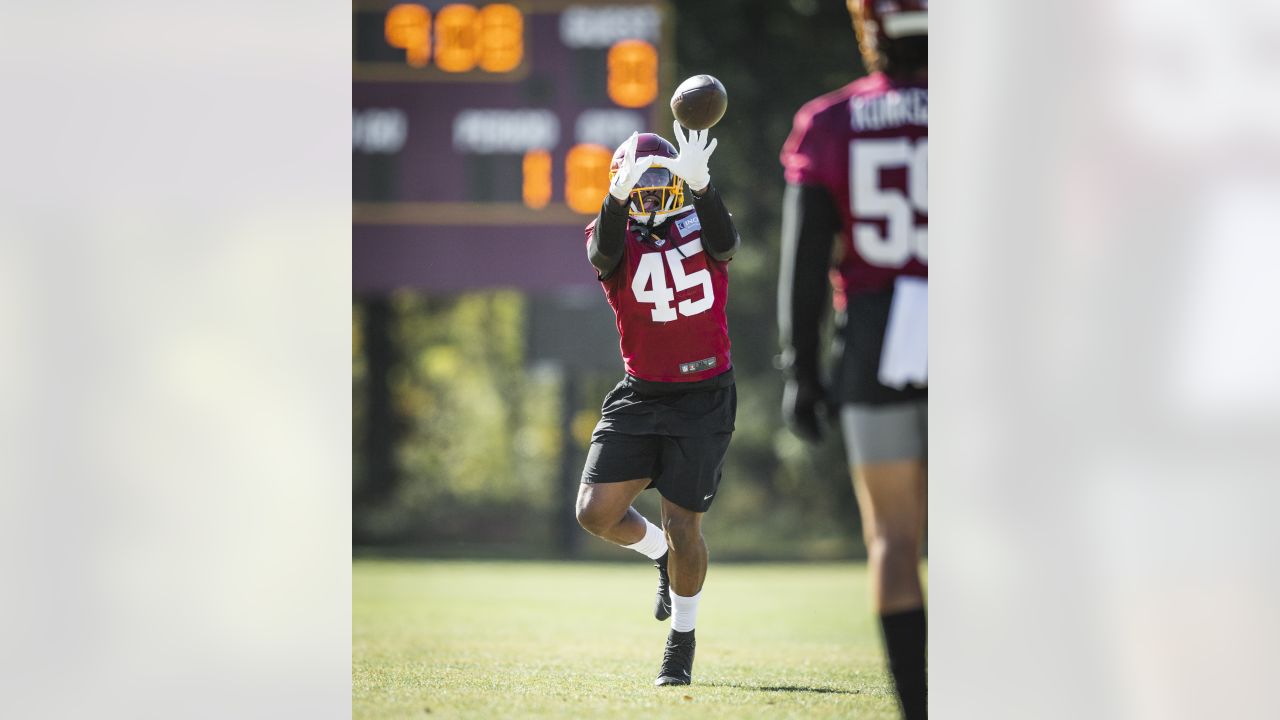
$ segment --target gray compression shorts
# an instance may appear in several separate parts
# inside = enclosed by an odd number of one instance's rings
[[[928,430],[928,399],[923,398],[906,402],[876,405],[858,403],[842,405],[840,413],[842,429],[850,465],[902,460],[927,460]]]

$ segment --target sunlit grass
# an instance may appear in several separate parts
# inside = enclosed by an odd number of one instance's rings
[[[525,717],[565,718],[627,717],[638,711],[668,718],[827,717],[896,718],[895,705],[882,663],[878,631],[868,608],[865,567],[854,564],[790,565],[711,565],[699,615],[693,686],[653,688],[668,627],[650,616],[655,571],[639,556],[634,564],[423,561],[419,562],[357,561],[353,567],[353,715],[357,718],[444,717],[498,718]]]

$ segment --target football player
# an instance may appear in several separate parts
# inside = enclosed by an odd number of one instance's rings
[[[786,377],[783,416],[797,434],[812,441],[821,438],[820,406],[837,410],[850,462],[869,559],[873,606],[879,616],[885,650],[905,718],[926,718],[926,624],[919,569],[926,518],[927,443],[927,0],[847,0],[860,49],[870,74],[802,106],[780,155],[786,178],[779,287],[779,325]],[[828,386],[820,377],[819,344],[828,274],[833,287],[836,339]]]
[[[739,235],[709,176],[709,159],[718,141],[707,142],[707,132],[692,131],[686,138],[678,124],[674,128],[680,151],[655,133],[634,134],[616,150],[610,169],[611,185],[597,218],[586,227],[587,254],[615,316],[626,375],[604,399],[601,419],[594,430],[577,500],[577,520],[590,533],[654,559],[660,575],[654,614],[659,621],[671,617],[671,627],[656,685],[689,685],[695,646],[694,627],[709,555],[699,525],[716,495],[736,415],[736,394],[725,310],[729,262],[739,246]],[[661,528],[631,507],[636,497],[651,486],[661,494]]]

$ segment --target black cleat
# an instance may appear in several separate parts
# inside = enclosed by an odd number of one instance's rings
[[[662,557],[655,561],[659,574],[659,580],[654,605],[654,617],[660,621],[667,620],[671,615],[670,583],[668,571],[668,559],[669,553],[665,553]]]
[[[696,643],[694,635],[694,631],[682,632],[671,630],[667,642],[659,675],[655,682],[655,686],[678,685],[689,685],[691,681],[691,672]]]

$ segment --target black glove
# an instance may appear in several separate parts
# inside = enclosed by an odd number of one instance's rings
[[[823,433],[821,423],[818,416],[820,407],[825,403],[825,391],[821,384],[815,381],[807,381],[791,379],[785,383],[782,404],[783,419],[791,430],[802,439],[815,443],[821,441]]]

